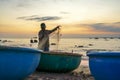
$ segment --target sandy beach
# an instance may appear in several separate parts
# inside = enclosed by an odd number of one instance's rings
[[[43,72],[36,72],[38,71],[35,72],[27,78],[24,80],[94,80],[94,79],[90,72],[88,64],[88,60],[86,59],[82,59],[80,66],[75,70],[71,72],[67,73],[57,73]]]

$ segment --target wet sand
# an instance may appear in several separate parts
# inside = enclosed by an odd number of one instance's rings
[[[35,72],[27,78],[24,80],[94,80],[94,79],[90,72],[88,64],[88,60],[82,60],[80,66],[75,70],[71,72],[67,73],[57,73],[43,72],[36,72],[38,71]]]

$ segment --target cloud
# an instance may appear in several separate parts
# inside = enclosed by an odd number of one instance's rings
[[[120,22],[117,22],[113,23],[102,23],[88,24],[82,24],[82,26],[88,26],[93,29],[97,31],[102,31],[109,32],[120,33]]]
[[[32,6],[32,3],[35,1],[31,0],[28,1],[24,0],[17,0],[16,4],[16,8],[24,8]]]
[[[0,2],[7,2],[11,0],[9,0],[0,0]]]
[[[119,24],[120,26],[120,22],[116,22],[113,24]]]
[[[56,20],[60,20],[61,18],[62,17],[54,16],[46,16],[40,17],[37,15],[34,15],[30,16],[26,16],[16,18],[18,19],[22,19],[28,21],[37,21],[38,22],[43,21],[47,21]]]

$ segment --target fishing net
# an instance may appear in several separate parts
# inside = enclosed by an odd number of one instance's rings
[[[38,44],[38,49],[43,50],[44,50],[45,44],[48,38],[46,37],[44,37]]]
[[[61,28],[58,28],[57,30],[50,35],[50,40],[51,38],[53,43],[50,43],[54,45],[54,51],[58,51],[59,49],[59,43],[61,36]]]

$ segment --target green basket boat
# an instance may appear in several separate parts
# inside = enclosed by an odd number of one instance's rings
[[[41,71],[54,72],[68,72],[72,71],[77,68],[80,64],[81,60],[81,56],[83,55],[79,54],[73,53],[59,52],[45,52],[41,53],[41,59],[39,65],[37,69],[37,71]]]

